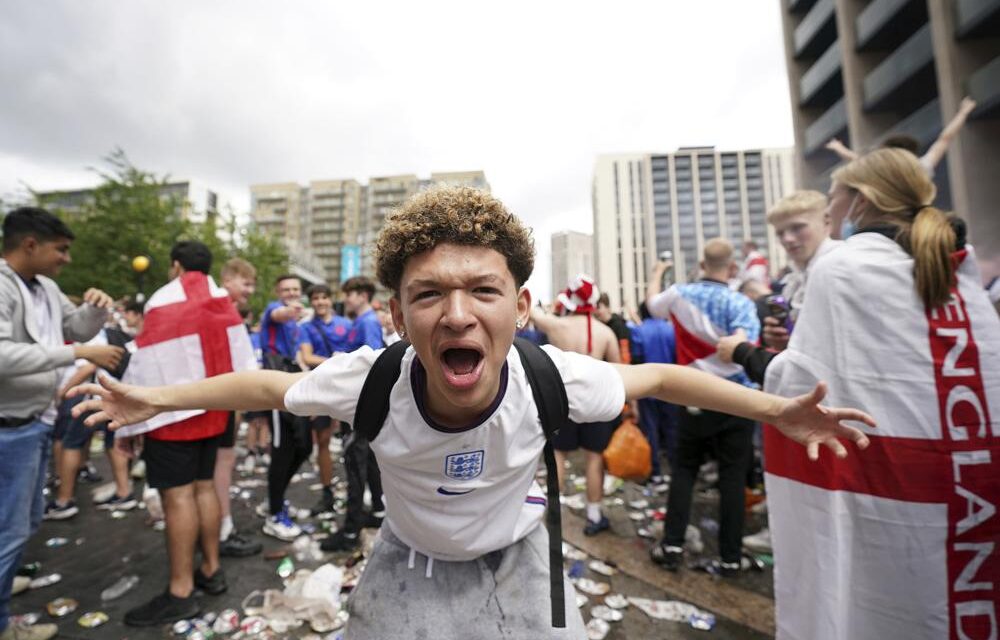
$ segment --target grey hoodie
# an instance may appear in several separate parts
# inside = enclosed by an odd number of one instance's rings
[[[57,369],[70,365],[75,361],[72,345],[49,346],[40,342],[31,301],[24,299],[17,275],[4,259],[0,259],[0,418],[25,418],[40,415],[53,399],[59,381]],[[64,339],[80,342],[85,342],[95,336],[101,328],[107,316],[107,311],[87,304],[76,307],[62,293],[55,282],[45,276],[38,276],[49,303],[53,321],[62,328]]]

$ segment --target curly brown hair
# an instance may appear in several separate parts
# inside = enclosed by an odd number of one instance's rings
[[[376,242],[375,257],[377,278],[385,287],[398,294],[406,262],[413,256],[431,250],[442,243],[491,248],[503,255],[518,287],[522,286],[532,274],[535,252],[530,230],[497,199],[488,193],[471,187],[440,186],[415,194],[391,213]]]

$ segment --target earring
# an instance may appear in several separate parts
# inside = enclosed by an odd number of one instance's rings
[[[521,319],[517,319],[515,323],[515,327],[518,331],[519,330],[523,329],[524,325],[524,323]]]
[[[405,330],[399,329],[401,330],[397,330],[397,333],[400,338],[403,339],[405,338],[406,334]]]

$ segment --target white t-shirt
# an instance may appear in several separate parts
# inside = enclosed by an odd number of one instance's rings
[[[459,430],[443,431],[423,410],[423,397],[414,392],[414,385],[424,386],[421,367],[411,346],[403,357],[400,376],[390,393],[389,414],[372,446],[380,467],[387,512],[386,519],[394,534],[414,550],[437,559],[453,561],[468,560],[508,546],[526,536],[541,522],[545,511],[545,494],[533,479],[545,441],[534,400],[516,349],[510,348],[497,399],[478,424]],[[285,397],[285,407],[299,416],[324,415],[352,423],[359,395],[370,367],[381,352],[364,347],[352,353],[334,355],[289,389]],[[609,421],[619,414],[625,399],[624,383],[610,364],[548,345],[543,347],[559,369],[568,397],[570,420],[579,423]]]

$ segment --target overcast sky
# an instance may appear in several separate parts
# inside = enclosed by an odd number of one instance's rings
[[[604,152],[669,151],[688,144],[735,148],[791,146],[792,136],[778,0],[666,0],[585,4],[578,2],[199,2],[6,0],[0,8],[0,197],[8,199],[25,184],[41,190],[92,186],[96,178],[86,169],[119,145],[139,168],[205,183],[239,211],[247,211],[251,183],[338,178],[366,180],[373,175],[483,169],[497,196],[535,229],[539,258],[530,286],[544,298],[549,296],[549,233],[565,228],[591,232],[590,184],[594,157]]]

